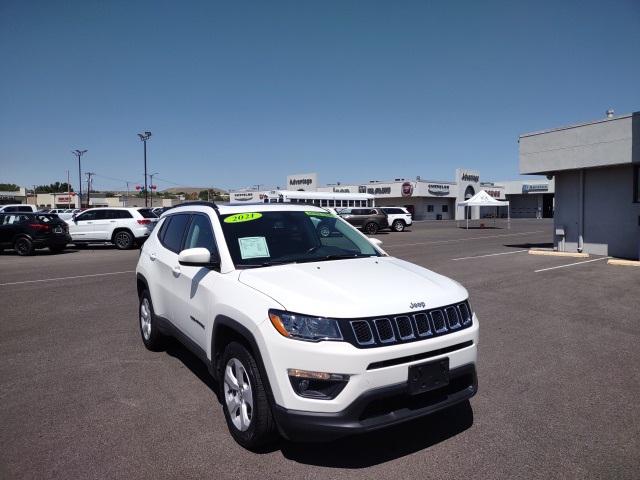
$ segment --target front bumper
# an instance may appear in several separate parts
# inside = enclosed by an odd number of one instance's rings
[[[333,439],[348,435],[368,432],[398,424],[430,414],[469,399],[477,392],[477,377],[474,363],[450,370],[450,384],[437,390],[411,396],[408,392],[407,382],[374,389],[365,392],[342,411],[332,413],[291,410],[275,404],[273,411],[280,433],[290,440],[311,440],[319,441]]]

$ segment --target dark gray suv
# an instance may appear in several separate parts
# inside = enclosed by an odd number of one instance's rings
[[[368,207],[364,208],[355,208],[343,209],[338,211],[339,215],[345,220],[352,225],[363,230],[366,233],[371,235],[376,234],[379,230],[388,228],[389,226],[387,216],[380,208]]]

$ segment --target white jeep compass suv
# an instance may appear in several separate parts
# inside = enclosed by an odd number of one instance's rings
[[[153,352],[162,349],[167,336],[174,336],[204,361],[219,384],[219,396],[231,435],[245,448],[254,448],[270,440],[276,432],[292,440],[329,439],[353,433],[369,431],[417,418],[470,398],[478,390],[475,369],[479,324],[468,302],[468,292],[457,282],[405,261],[388,256],[378,245],[340,218],[320,208],[307,205],[276,204],[220,206],[204,202],[196,202],[167,211],[142,248],[136,272],[139,301],[139,326],[144,345]]]

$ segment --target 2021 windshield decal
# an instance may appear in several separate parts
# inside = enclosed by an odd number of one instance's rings
[[[224,223],[238,223],[256,220],[262,217],[262,213],[256,212],[249,212],[245,213],[242,213],[231,215],[223,219]]]
[[[305,214],[309,216],[335,218],[335,216],[333,214],[326,212],[309,211],[305,211]]]

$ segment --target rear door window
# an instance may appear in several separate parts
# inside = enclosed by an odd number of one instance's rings
[[[147,209],[142,208],[137,210],[144,218],[157,218],[157,216],[151,209]]]
[[[166,248],[176,253],[180,251],[185,231],[190,219],[190,214],[176,214],[167,219],[168,225],[163,229],[161,241]]]

